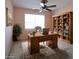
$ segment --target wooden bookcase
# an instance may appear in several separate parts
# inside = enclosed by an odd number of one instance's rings
[[[73,43],[73,13],[71,12],[67,12],[69,13],[65,13],[65,14],[53,17],[53,32],[54,32],[60,35],[59,36],[59,37],[63,37],[63,39],[67,40],[71,43]]]

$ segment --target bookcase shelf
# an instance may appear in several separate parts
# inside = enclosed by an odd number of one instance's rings
[[[53,17],[53,31],[54,31],[58,34],[60,34],[58,35],[63,37],[63,39],[68,40],[69,40],[71,44],[72,42],[73,44],[73,12],[67,12],[69,13],[65,13],[65,14]]]

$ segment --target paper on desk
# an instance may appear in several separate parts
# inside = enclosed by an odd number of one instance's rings
[[[37,32],[36,31],[35,36],[43,36],[43,34],[39,32]]]

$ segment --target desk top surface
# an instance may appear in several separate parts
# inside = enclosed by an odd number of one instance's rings
[[[28,34],[29,37],[35,37],[46,36],[41,33],[37,33],[34,35]],[[50,35],[57,35],[53,33],[51,34],[47,34]]]

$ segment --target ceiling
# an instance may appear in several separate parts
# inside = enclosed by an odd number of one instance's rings
[[[40,1],[42,0],[11,0],[13,5],[13,6],[17,7],[28,8],[36,9],[40,9],[41,5],[40,7]],[[73,0],[48,0],[47,6],[48,5],[54,5],[55,3],[56,7],[51,8],[52,10],[62,8],[67,6],[71,4],[72,6],[73,4]]]

